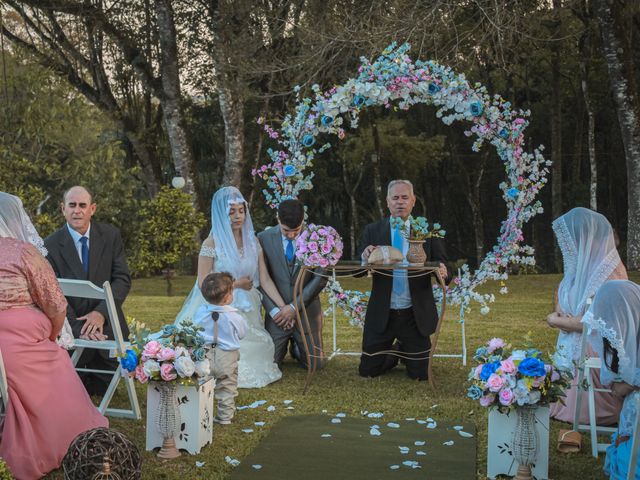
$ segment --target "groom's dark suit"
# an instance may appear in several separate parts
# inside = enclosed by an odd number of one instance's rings
[[[66,225],[46,238],[45,245],[48,251],[48,258],[58,278],[88,280],[100,287],[106,281],[110,281],[124,339],[128,338],[129,330],[122,310],[122,306],[131,287],[131,280],[120,233],[118,229],[108,224],[91,222],[89,238],[89,273],[85,274],[78,252]],[[95,310],[105,317],[103,333],[113,340],[113,333],[110,325],[106,302],[94,299],[74,298],[68,297],[67,316],[75,337],[79,337],[84,322],[75,319]],[[79,367],[114,370],[117,365],[117,361],[108,357],[105,351],[88,349],[83,354],[78,363]],[[108,385],[109,378],[102,375],[82,374],[83,382],[91,394],[103,394]]]
[[[294,286],[300,270],[300,266],[296,260],[288,262],[284,251],[281,230],[277,225],[258,234],[258,238],[261,244],[269,273],[284,301],[288,304],[293,302],[294,296]],[[311,328],[311,332],[305,331],[305,336],[308,344],[311,336],[317,349],[310,353],[315,357],[322,357],[322,310],[319,295],[327,282],[327,278],[308,273],[305,278],[302,297],[298,299],[297,309],[301,309],[301,302],[304,302],[308,320]],[[268,313],[277,306],[263,291],[263,304],[266,310],[265,327],[272,337],[275,347],[275,362],[280,364],[285,357],[289,339],[293,338],[300,352],[305,352],[302,337],[296,328],[289,330],[284,330],[277,325]],[[299,361],[306,367],[306,358],[303,354]],[[322,366],[320,361],[315,367]]]
[[[392,275],[374,274],[371,295],[367,307],[363,337],[363,352],[371,353],[390,349],[395,338],[400,341],[402,351],[406,353],[429,351],[431,345],[429,337],[436,329],[438,317],[432,290],[431,275],[425,275],[408,279],[412,307],[405,310],[394,310],[390,309],[393,280]],[[366,226],[361,238],[360,253],[369,245],[392,245],[391,230],[389,217]],[[385,372],[385,355],[370,356],[362,355],[359,373],[364,376],[375,376]],[[444,241],[438,238],[427,239],[423,245],[429,261],[441,262],[445,265],[447,260]],[[406,360],[408,374],[413,378],[426,379],[428,361]],[[415,356],[423,357],[424,353]]]

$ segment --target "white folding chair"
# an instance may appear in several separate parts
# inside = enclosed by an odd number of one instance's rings
[[[632,441],[631,446],[631,453],[630,460],[628,468],[627,480],[635,480],[635,473],[637,466],[638,456],[640,448],[640,394],[636,394],[635,400],[636,402],[636,421],[633,433]]]
[[[587,329],[583,328],[581,339],[580,351],[581,351],[578,369],[577,392],[573,428],[576,431],[586,431],[590,432],[592,457],[597,458],[599,452],[604,452],[610,443],[598,443],[598,434],[610,434],[616,431],[615,427],[598,426],[596,421],[595,402],[595,392],[611,392],[611,390],[606,388],[595,388],[592,379],[591,370],[601,369],[601,359],[597,357],[587,357]],[[589,424],[585,425],[579,423],[582,400],[582,393],[581,389],[582,383],[586,380],[587,386],[587,396],[588,402]]]
[[[2,356],[1,349],[0,352],[0,417],[4,416],[6,412],[8,404],[9,397],[8,396],[8,387],[6,375]]]
[[[72,363],[76,366],[85,348],[103,350],[108,350],[111,356],[123,356],[130,343],[124,341],[121,330],[117,311],[109,281],[103,283],[103,289],[88,281],[67,279],[58,279],[63,292],[65,296],[73,297],[97,299],[106,301],[109,316],[108,320],[112,329],[114,340],[97,341],[80,339],[74,339],[74,346],[75,350],[72,356]],[[120,363],[115,371],[82,368],[76,367],[76,371],[96,373],[111,375],[112,379],[98,408],[101,414],[119,417],[142,419],[133,379],[127,375],[123,377]],[[124,380],[127,390],[131,409],[117,409],[109,407],[112,398],[121,379]]]

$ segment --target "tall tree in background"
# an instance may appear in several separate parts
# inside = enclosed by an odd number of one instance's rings
[[[640,269],[640,101],[638,94],[633,57],[634,46],[639,42],[637,29],[633,29],[634,14],[638,14],[638,6],[636,2],[621,3],[617,1],[611,2],[611,8],[607,0],[594,0],[594,11],[600,25],[603,49],[609,72],[609,77],[626,157],[627,169],[628,218],[627,239],[627,266],[634,270]]]

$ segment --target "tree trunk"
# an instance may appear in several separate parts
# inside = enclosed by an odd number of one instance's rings
[[[607,0],[594,0],[594,11],[600,25],[604,53],[608,68],[610,84],[617,113],[625,154],[627,167],[628,212],[627,249],[627,267],[632,270],[638,270],[640,266],[640,121],[640,110],[637,97],[635,97],[634,73],[627,61],[627,72],[623,71],[625,66],[619,55],[629,58],[631,54],[630,44],[625,39],[623,23],[619,15],[613,15]]]
[[[377,128],[377,124],[374,122],[372,126],[374,145],[374,154],[371,155],[372,168],[374,184],[374,190],[376,205],[378,212],[378,218],[384,218],[385,214],[382,203],[383,194],[382,189],[379,164],[381,153],[379,133]]]
[[[244,162],[244,100],[241,93],[226,85],[219,85],[219,103],[225,126],[225,150],[226,156],[223,177],[223,184],[230,185],[240,186]]]
[[[561,97],[560,47],[557,41],[553,43],[551,64],[552,88],[552,113],[551,126],[552,148],[551,158],[553,163],[552,168],[552,214],[553,218],[557,218],[563,214],[562,193],[562,122]],[[562,259],[560,251],[556,243],[554,254],[556,268],[559,272],[562,268]],[[553,0],[554,10],[559,10],[562,4],[560,0]],[[560,33],[560,20],[553,36],[558,37]]]
[[[582,55],[580,63],[581,75],[581,87],[588,120],[588,129],[587,133],[588,143],[588,150],[590,170],[590,179],[589,184],[590,200],[589,205],[592,210],[597,211],[597,168],[595,144],[595,119],[592,102],[590,96],[588,79],[589,75],[588,69],[589,53],[589,43],[590,31],[588,26],[580,41],[580,47]]]

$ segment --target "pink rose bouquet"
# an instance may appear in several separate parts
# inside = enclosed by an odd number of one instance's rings
[[[304,265],[312,267],[320,267],[324,268],[335,265],[342,256],[343,248],[343,243],[341,237],[333,227],[309,224],[296,240],[296,256]]]
[[[467,392],[468,397],[479,402],[482,407],[496,407],[502,411],[526,405],[544,405],[558,401],[562,402],[564,390],[570,385],[571,375],[558,369],[549,361],[544,358],[542,352],[531,345],[531,342],[527,335],[524,349],[512,349],[503,339],[494,338],[476,350],[474,358],[478,363],[469,373],[470,386]]]
[[[200,333],[203,329],[194,325],[190,322],[185,322],[179,326],[173,325],[166,325],[159,334],[150,335],[149,331],[142,325],[132,325],[131,346],[120,360],[123,374],[131,376],[143,384],[152,381],[175,382],[185,385],[194,385],[210,376],[209,362],[206,358],[207,348],[204,339]]]

